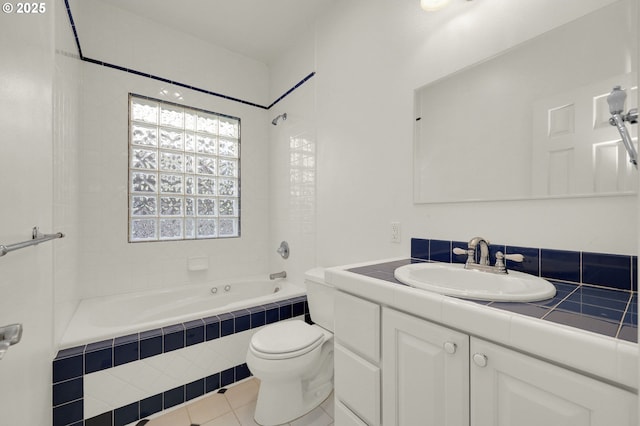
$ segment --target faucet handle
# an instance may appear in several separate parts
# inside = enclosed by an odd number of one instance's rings
[[[500,251],[496,252],[496,261],[504,262],[504,259],[509,260],[516,262],[523,262],[524,258],[524,255],[520,254],[504,254]]]
[[[288,244],[286,241],[282,241],[280,245],[276,251],[283,259],[287,259],[289,257],[290,253],[290,249]]]
[[[521,254],[508,254],[504,255],[504,257],[505,259],[510,260],[516,262],[523,262],[524,260],[524,256]]]
[[[505,259],[517,262],[521,262],[524,260],[524,256],[521,254],[508,254],[506,255],[499,251],[496,254],[496,258],[495,267],[499,272],[503,273],[507,273],[506,265],[505,263]]]
[[[460,247],[457,247],[453,248],[452,252],[457,255],[465,255],[467,256],[466,265],[475,263],[474,258],[474,256],[475,250],[471,248],[466,249],[458,248]]]

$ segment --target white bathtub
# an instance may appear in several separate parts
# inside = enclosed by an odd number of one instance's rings
[[[305,295],[305,289],[300,285],[285,280],[246,279],[200,285],[190,285],[173,288],[85,299],[80,302],[59,345],[59,350],[166,326],[204,318],[245,308],[261,305]]]

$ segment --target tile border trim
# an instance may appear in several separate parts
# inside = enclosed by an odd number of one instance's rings
[[[79,59],[84,62],[91,63],[113,69],[148,78],[198,92],[236,102],[261,109],[268,110],[274,106],[314,76],[317,74],[313,71],[269,105],[265,106],[259,104],[223,94],[165,78],[118,65],[87,57],[83,54],[76,26],[68,0],[64,0],[67,13],[75,41],[77,48]]]
[[[52,396],[53,426],[74,426],[83,424],[84,420],[84,376],[88,374],[202,343],[279,321],[302,316],[307,323],[311,323],[306,295],[291,298],[176,324],[79,346],[59,351],[52,363]],[[201,380],[211,380],[216,374],[220,374],[221,388],[252,375],[244,363],[232,368],[164,392],[179,394],[179,388],[183,389],[184,398],[187,402],[187,387]],[[116,423],[116,414],[131,417],[132,404],[140,404],[142,400],[109,412],[113,423],[92,423],[93,426],[111,425],[118,426],[130,423],[138,419],[132,420],[126,423]],[[212,387],[206,393],[219,389]],[[107,416],[107,412],[96,417]],[[234,380],[227,380],[231,374]],[[222,378],[223,372],[227,377]]]

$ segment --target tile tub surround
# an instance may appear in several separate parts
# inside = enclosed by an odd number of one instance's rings
[[[203,377],[173,387],[100,413],[85,413],[87,403],[85,393],[95,377],[139,365],[142,360],[155,364],[159,359],[173,356],[185,351],[192,351],[230,339],[241,338],[245,340],[251,337],[242,337],[254,329],[274,322],[299,317],[310,323],[306,296],[294,298],[179,324],[68,349],[59,352],[53,362],[53,426],[77,425],[94,426],[111,426],[124,425],[195,398],[248,377],[250,373],[243,358],[221,371],[209,372]]]

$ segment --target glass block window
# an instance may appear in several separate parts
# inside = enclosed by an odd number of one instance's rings
[[[238,237],[240,233],[240,119],[136,95],[130,94],[129,101],[129,242],[181,240]]]

